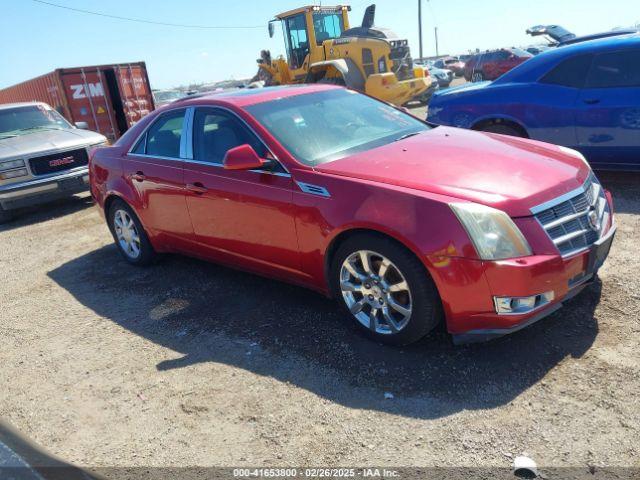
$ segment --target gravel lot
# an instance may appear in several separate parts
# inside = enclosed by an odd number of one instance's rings
[[[83,466],[321,466],[342,465],[413,466],[511,466],[512,457],[525,451],[543,467],[572,466],[588,471],[589,466],[640,466],[640,374],[639,321],[640,295],[640,207],[640,175],[600,175],[615,197],[619,229],[610,257],[600,273],[600,280],[554,315],[514,335],[485,344],[454,347],[445,333],[437,332],[416,345],[401,349],[378,345],[362,337],[331,301],[303,289],[188,258],[170,256],[147,270],[128,266],[120,257],[100,216],[86,195],[27,211],[16,222],[0,227],[0,346],[0,416],[57,456]]]

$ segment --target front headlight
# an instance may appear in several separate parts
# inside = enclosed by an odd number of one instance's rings
[[[591,166],[590,165],[582,153],[576,150],[567,147],[561,146],[559,146],[559,148],[562,152],[575,157],[579,159],[591,170]]]
[[[25,165],[24,160],[20,159],[16,160],[6,161],[1,161],[0,164],[0,171],[3,171],[17,168],[26,166]]]
[[[527,241],[509,216],[503,211],[479,204],[473,203],[451,203],[449,205],[464,227],[473,243],[480,258],[484,260],[497,260],[531,255],[532,251]]]

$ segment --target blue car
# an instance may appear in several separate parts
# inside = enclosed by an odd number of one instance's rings
[[[492,82],[475,83],[436,92],[430,102],[427,120],[434,123],[529,138],[572,148],[582,153],[594,168],[614,170],[640,170],[640,34],[584,42],[550,50],[528,60]]]

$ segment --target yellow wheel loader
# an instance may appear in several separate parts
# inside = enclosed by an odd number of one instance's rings
[[[412,99],[425,100],[425,96],[431,93],[431,79],[424,68],[413,65],[407,40],[401,39],[388,29],[374,27],[375,4],[366,9],[361,27],[350,28],[348,14],[350,6],[305,6],[279,14],[268,25],[269,35],[273,38],[275,22],[280,22],[283,30],[287,59],[281,56],[272,59],[269,51],[263,50],[258,61],[259,71],[253,80],[262,80],[267,86],[300,83],[333,83],[366,93],[381,100],[401,106]]]

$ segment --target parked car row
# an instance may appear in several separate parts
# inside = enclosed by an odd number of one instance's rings
[[[414,60],[414,65],[422,66],[427,69],[429,74],[436,82],[439,88],[445,88],[449,87],[455,76],[453,71],[448,69],[440,68],[435,66],[435,62],[428,60]]]
[[[429,104],[428,119],[432,123],[487,131],[549,142],[579,150],[595,168],[640,170],[640,35],[633,34],[577,43],[552,49],[529,59],[493,81],[461,86],[436,93]]]
[[[465,64],[463,73],[466,80],[473,82],[479,82],[487,80],[494,80],[515,67],[532,57],[532,54],[523,50],[516,48],[502,48],[473,55]]]
[[[457,78],[463,76],[465,67],[465,63],[456,57],[447,57],[445,58],[438,59],[432,62],[432,65],[437,68],[452,71]]]

